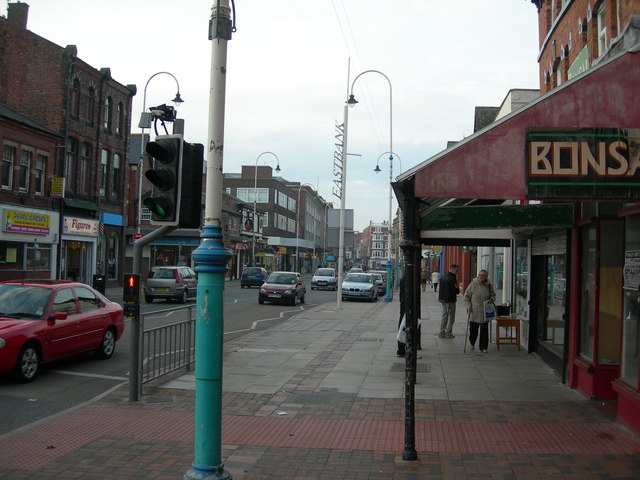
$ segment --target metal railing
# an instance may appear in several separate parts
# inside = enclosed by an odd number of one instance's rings
[[[141,315],[141,321],[143,330],[141,351],[142,355],[139,391],[141,391],[142,385],[183,368],[188,372],[195,359],[195,305],[187,306],[160,310]],[[144,329],[145,317],[170,312],[175,312],[181,310],[187,310],[187,320],[176,322],[147,329]]]

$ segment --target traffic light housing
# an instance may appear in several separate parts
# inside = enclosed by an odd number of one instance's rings
[[[133,303],[140,304],[140,274],[124,274],[123,301],[125,303]]]
[[[152,159],[151,168],[145,172],[145,176],[152,184],[152,190],[151,195],[143,200],[143,204],[151,211],[151,225],[170,225],[175,226],[179,225],[182,171],[183,143],[182,135],[171,135],[157,136],[155,141],[147,143],[145,150]]]
[[[182,173],[181,182],[180,208],[179,225],[184,228],[200,228],[202,219],[202,189],[204,158],[204,145],[200,144],[191,144],[183,141]]]

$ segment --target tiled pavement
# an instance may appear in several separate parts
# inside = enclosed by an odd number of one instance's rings
[[[419,461],[407,462],[400,459],[404,444],[403,360],[395,357],[395,330],[398,302],[372,304],[347,302],[339,312],[334,304],[307,309],[272,329],[252,333],[225,344],[222,458],[234,479],[532,479],[640,479],[640,439],[619,426],[599,402],[590,401],[561,384],[557,376],[538,358],[509,346],[497,352],[492,344],[489,354],[463,352],[464,320],[460,304],[454,339],[439,339],[437,333],[440,309],[432,292],[423,293],[423,334],[416,389],[416,444]],[[186,375],[158,386],[146,387],[141,402],[128,402],[126,385],[86,406],[46,420],[0,438],[0,479],[180,479],[189,468],[194,455],[194,376]]]

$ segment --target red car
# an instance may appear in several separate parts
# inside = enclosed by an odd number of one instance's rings
[[[283,303],[295,306],[298,299],[301,303],[305,303],[305,298],[306,288],[299,273],[293,272],[277,271],[270,274],[263,285],[260,288],[258,299],[259,304],[263,304],[266,301],[277,303]]]
[[[18,381],[28,382],[34,379],[41,364],[88,351],[94,351],[99,358],[108,359],[113,355],[116,343],[123,333],[124,327],[123,308],[89,286],[82,283],[60,280],[17,280],[0,282],[0,372],[13,372]]]

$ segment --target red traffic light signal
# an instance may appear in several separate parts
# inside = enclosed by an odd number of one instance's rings
[[[140,274],[125,274],[124,278],[123,297],[123,301],[126,303],[140,303]]]

